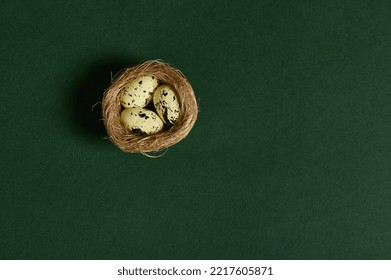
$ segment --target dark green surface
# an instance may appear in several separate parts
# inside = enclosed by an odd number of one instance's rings
[[[1,125],[0,258],[5,259],[391,259],[391,1],[64,1],[6,1],[0,3],[0,107]],[[181,70],[191,82],[200,103],[199,119],[188,138],[169,149],[164,157],[157,159],[123,153],[103,137],[99,104],[92,113],[91,106],[101,99],[103,91],[110,81],[110,73],[145,60],[161,58]]]

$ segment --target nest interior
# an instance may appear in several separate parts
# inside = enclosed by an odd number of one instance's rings
[[[177,69],[164,62],[157,60],[151,60],[130,68],[126,68],[119,72],[112,81],[108,89],[105,91],[102,103],[102,109],[103,121],[107,131],[109,139],[124,152],[135,153],[156,152],[167,148],[177,143],[187,136],[194,125],[197,118],[198,108],[193,89],[184,75]],[[169,84],[175,89],[180,106],[180,113],[176,122],[169,128],[161,132],[144,136],[133,134],[124,127],[120,120],[120,115],[122,108],[120,102],[120,91],[127,83],[141,76],[147,75],[154,76],[163,84]]]

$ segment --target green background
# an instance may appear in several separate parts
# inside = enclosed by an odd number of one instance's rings
[[[1,125],[0,258],[5,259],[391,259],[391,1],[47,1],[5,1],[0,3],[0,107]],[[127,66],[132,66],[149,59],[163,59],[182,71],[193,85],[200,108],[198,120],[188,137],[170,149],[162,158],[153,159],[137,154],[126,154],[102,137],[106,136],[100,117],[100,105],[91,108],[101,97],[110,80],[110,75]]]

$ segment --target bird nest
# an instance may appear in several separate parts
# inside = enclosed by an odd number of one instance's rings
[[[184,75],[178,70],[164,62],[156,60],[151,60],[130,68],[126,68],[120,71],[112,81],[105,93],[102,102],[102,109],[103,121],[107,131],[109,139],[118,147],[123,151],[129,153],[143,153],[154,152],[163,150],[177,143],[186,137],[192,129],[197,118],[198,108],[193,89]],[[176,92],[180,107],[179,117],[173,125],[165,128],[163,131],[149,135],[137,135],[128,130],[121,122],[120,114],[123,109],[120,102],[120,92],[127,83],[142,76],[153,76],[159,80],[161,84],[169,84]]]

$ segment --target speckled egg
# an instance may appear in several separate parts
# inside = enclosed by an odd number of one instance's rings
[[[125,87],[121,90],[120,95],[120,101],[122,106],[126,108],[145,107],[153,98],[153,94],[154,90],[158,87],[159,81],[153,76],[141,76],[125,85]]]
[[[138,135],[147,135],[159,132],[163,129],[164,125],[163,121],[159,117],[156,113],[150,110],[143,108],[126,108],[121,113],[121,121],[127,129],[134,133]]]
[[[180,110],[180,106],[175,91],[168,85],[165,84],[158,87],[155,91],[153,97],[153,101],[156,111],[163,121],[167,124],[171,125],[175,123],[179,116]]]

